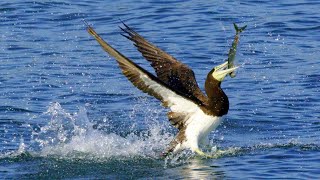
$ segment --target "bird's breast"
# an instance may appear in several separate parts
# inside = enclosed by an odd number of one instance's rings
[[[199,141],[202,141],[212,130],[216,129],[218,125],[222,122],[222,117],[213,116],[205,114],[203,111],[199,110],[191,116],[190,116],[186,130],[186,139],[190,145],[191,146],[198,146]]]

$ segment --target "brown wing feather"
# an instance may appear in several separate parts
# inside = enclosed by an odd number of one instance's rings
[[[96,33],[92,27],[88,26],[87,30],[98,42],[106,52],[107,52],[116,59],[123,73],[133,84],[135,86],[139,89],[146,93],[153,96],[158,99],[161,100],[164,106],[167,107],[169,106],[167,101],[155,90],[157,88],[151,88],[143,81],[142,76],[158,84],[164,88],[169,90],[176,94],[193,102],[198,105],[202,103],[197,97],[192,96],[188,96],[184,93],[171,88],[161,80],[150,73],[127,58],[115,49],[112,47],[106,42]]]
[[[185,94],[189,97],[193,96],[199,99],[202,105],[207,103],[207,98],[199,88],[195,78],[194,72],[186,65],[180,62],[173,57],[154,45],[149,42],[136,32],[124,23],[125,28],[120,27],[125,34],[121,34],[130,40],[133,41],[138,50],[142,53],[143,57],[150,62],[152,67],[154,68],[158,78],[165,83],[171,88],[175,90],[175,91],[179,91]]]
[[[157,80],[154,76],[139,66],[127,58],[115,49],[113,48],[106,42],[96,33],[92,27],[88,26],[87,30],[98,42],[106,52],[108,52],[111,56],[115,57],[115,58],[119,65],[123,73],[132,83],[135,86],[142,91],[149,94],[149,95],[153,96],[163,102],[164,103],[162,104],[166,106],[167,102],[163,101],[163,97],[153,89],[148,87],[142,80],[140,76],[141,76],[141,72],[142,73],[149,78],[154,80],[161,84],[163,82]]]
[[[168,118],[170,122],[172,125],[180,130],[181,129],[184,127],[187,120],[187,118],[186,118],[188,114],[181,112],[175,112],[171,111],[167,113]]]

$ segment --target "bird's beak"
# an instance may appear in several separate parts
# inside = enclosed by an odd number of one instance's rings
[[[225,76],[232,72],[238,68],[239,68],[238,66],[236,67],[231,68],[227,69],[226,69],[228,65],[228,62],[226,62],[222,64],[215,67],[214,69],[215,69],[213,73],[212,74],[213,77],[217,80],[221,82],[224,80]]]
[[[228,64],[228,61],[224,62],[223,64],[219,65],[214,68],[215,70],[216,71],[217,71],[227,68]]]

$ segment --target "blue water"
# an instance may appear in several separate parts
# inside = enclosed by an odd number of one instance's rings
[[[72,179],[82,178],[89,179],[147,179],[151,178],[164,179],[215,179],[252,179],[271,178],[300,179],[320,179],[320,101],[319,97],[320,77],[319,67],[320,61],[320,2],[315,0],[269,1],[137,1],[122,0],[118,1],[28,1],[16,0],[0,2],[0,178],[15,179],[59,179],[63,178]],[[201,89],[209,70],[226,59],[229,48],[235,34],[232,23],[236,22],[241,25],[249,25],[241,37],[236,63],[241,66],[236,78],[227,78],[222,85],[230,100],[230,109],[223,124],[210,134],[210,143],[213,153],[216,149],[225,151],[217,154],[217,159],[202,159],[191,154],[164,160],[159,155],[177,132],[170,125],[165,116],[167,110],[161,107],[158,101],[134,88],[121,73],[114,60],[106,54],[86,31],[83,19],[90,23],[110,44],[148,70],[152,70],[130,42],[119,34],[120,18],[149,40],[193,68]]]

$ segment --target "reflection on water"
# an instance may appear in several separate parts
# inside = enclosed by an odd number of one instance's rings
[[[195,159],[190,159],[186,165],[182,168],[179,171],[181,175],[181,177],[188,179],[208,179],[223,178],[225,177],[225,173],[223,172],[223,168],[218,166],[214,165],[214,160],[209,160],[209,161],[213,163],[210,166],[207,159],[193,158]]]

